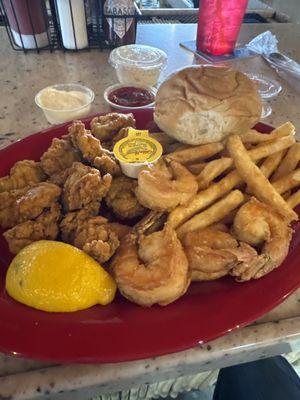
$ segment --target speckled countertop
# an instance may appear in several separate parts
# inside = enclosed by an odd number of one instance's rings
[[[31,360],[26,360],[13,356],[0,355],[0,399],[81,399],[134,388],[183,375],[191,375],[229,365],[265,357],[269,355],[299,351],[300,345],[300,289],[275,309],[248,327],[234,331],[208,344],[178,353],[146,360],[116,364],[90,365],[51,365]],[[95,91],[96,97],[92,112],[106,111],[102,98],[103,89],[116,81],[114,72],[107,62],[108,53],[97,51],[74,53],[58,53],[26,54],[12,51],[6,38],[4,29],[0,29],[0,148],[12,142],[48,126],[41,112],[34,104],[34,95],[42,88],[50,84],[62,82],[76,82],[85,84]],[[157,46],[165,50],[169,57],[169,63],[163,76],[182,66],[200,62],[193,54],[178,47],[181,40],[192,40],[195,36],[195,25],[142,25],[138,31],[138,42]],[[295,24],[252,24],[243,26],[239,40],[240,45],[245,43],[258,34],[268,29],[277,35],[281,51],[300,61],[300,27]],[[274,113],[265,121],[275,126],[290,119],[300,132],[300,97],[285,82],[281,82],[283,89],[282,93],[270,102]],[[250,59],[236,61],[232,63],[244,72],[258,72],[274,78],[280,81],[275,72],[258,56]]]

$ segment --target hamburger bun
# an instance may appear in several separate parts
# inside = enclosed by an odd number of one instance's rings
[[[245,132],[259,121],[262,109],[260,97],[255,83],[244,74],[238,71],[225,67],[201,66],[191,66],[183,69],[170,76],[159,88],[156,96],[155,105],[154,119],[159,128],[170,136],[181,142],[194,145],[220,141],[232,133],[239,134]]]

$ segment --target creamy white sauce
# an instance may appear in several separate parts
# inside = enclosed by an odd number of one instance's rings
[[[42,107],[54,110],[72,110],[83,106],[87,104],[89,100],[88,95],[82,92],[78,91],[70,91],[58,90],[54,88],[47,88],[40,94],[39,98],[39,102]]]

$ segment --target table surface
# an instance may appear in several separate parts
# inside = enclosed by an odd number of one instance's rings
[[[154,382],[182,375],[191,375],[197,372],[221,367],[270,355],[284,353],[298,349],[300,342],[300,289],[283,303],[251,326],[235,331],[206,345],[178,353],[152,359],[120,364],[55,366],[31,360],[26,360],[11,356],[0,355],[0,398],[20,399],[39,398],[46,393],[51,393],[51,399],[58,398],[63,390],[65,400],[72,389],[71,399],[88,396],[131,388],[146,382]],[[73,82],[82,83],[92,88],[96,95],[92,111],[94,113],[106,110],[102,95],[105,88],[117,81],[114,71],[107,62],[109,52],[96,50],[77,53],[44,53],[39,54],[15,52],[10,48],[4,29],[0,28],[1,53],[0,72],[0,148],[10,143],[48,126],[41,112],[34,104],[34,96],[39,90],[48,85],[63,82]],[[204,62],[179,46],[180,41],[194,40],[196,25],[164,25],[140,25],[138,29],[137,42],[159,47],[168,53],[168,64],[162,75],[162,80],[170,73],[183,66]],[[230,63],[244,72],[258,72],[277,80],[282,84],[283,89],[280,95],[269,102],[273,109],[272,115],[263,121],[276,126],[288,120],[292,121],[300,133],[300,97],[258,56],[242,60],[234,60]],[[243,45],[259,33],[270,29],[279,38],[279,46],[282,51],[295,59],[300,61],[300,30],[297,24],[249,24],[242,27],[238,44]]]

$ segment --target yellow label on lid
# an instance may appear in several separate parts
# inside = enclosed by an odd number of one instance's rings
[[[132,128],[129,128],[127,137],[123,138],[114,145],[113,151],[117,159],[124,162],[131,163],[141,163],[145,162],[150,163],[156,161],[162,154],[162,147],[160,143],[156,140],[150,137],[148,130],[136,130]]]

